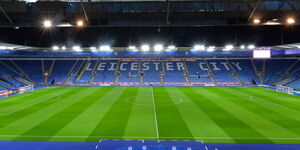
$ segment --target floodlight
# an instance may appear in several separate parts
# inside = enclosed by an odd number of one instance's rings
[[[55,46],[52,47],[52,50],[56,51],[59,50],[59,47],[55,45]]]
[[[215,46],[209,46],[207,49],[208,52],[211,52],[215,50]]]
[[[295,24],[295,22],[296,22],[294,18],[288,18],[286,21],[286,23],[290,25]]]
[[[90,47],[90,50],[93,52],[97,51],[97,48],[95,47]]]
[[[241,49],[245,49],[245,45],[241,45],[240,48]]]
[[[99,47],[99,50],[102,51],[112,51],[111,47],[108,45],[103,45]]]
[[[52,26],[52,22],[49,20],[45,20],[43,23],[44,27],[46,28],[50,28]]]
[[[169,45],[166,50],[167,51],[175,51],[176,50],[176,46],[172,45]]]
[[[254,19],[253,22],[255,24],[259,24],[261,22],[260,19]]]
[[[64,46],[61,47],[62,50],[66,50],[66,47]]]
[[[76,24],[78,28],[79,27],[83,27],[84,25],[84,21],[80,20],[78,20]]]
[[[164,47],[162,46],[164,45],[158,44],[154,46],[154,51],[163,51]]]
[[[248,45],[248,49],[254,49],[256,47],[252,44],[250,45]]]
[[[73,46],[72,49],[77,52],[83,51],[82,50],[80,46],[79,46]]]
[[[203,45],[195,45],[192,50],[195,51],[205,50],[205,46]]]
[[[142,45],[141,48],[142,51],[149,51],[150,49],[149,45]]]
[[[128,50],[133,51],[137,51],[139,50],[135,47],[137,46],[130,46],[129,45]]]
[[[232,45],[226,45],[224,49],[222,50],[227,51],[229,51],[233,49],[235,47]]]

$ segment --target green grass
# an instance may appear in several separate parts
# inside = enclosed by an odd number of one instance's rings
[[[42,141],[98,141],[101,139],[141,139],[182,140],[202,140],[206,142],[249,143],[300,143],[300,97],[277,92],[267,89],[256,87],[49,87],[17,95],[7,98],[0,99],[0,140],[19,140]]]

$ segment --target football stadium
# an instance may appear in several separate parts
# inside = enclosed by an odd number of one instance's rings
[[[0,149],[7,150],[300,150],[300,1],[295,0],[115,0],[1,0],[0,5]]]

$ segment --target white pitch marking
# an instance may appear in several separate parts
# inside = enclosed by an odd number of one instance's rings
[[[156,111],[155,100],[153,88],[151,85],[151,90],[152,98],[153,102],[152,100],[153,104],[154,114],[155,122],[156,132],[157,138],[159,138],[159,134],[158,127],[157,118]]]
[[[0,135],[0,137],[47,137],[64,138],[81,138],[94,137],[98,137],[111,139],[116,138],[113,140],[121,139],[123,140],[124,138],[133,139],[154,139],[158,137],[139,137],[121,136],[52,136],[34,135]],[[270,138],[264,138],[246,137],[161,137],[159,138],[174,139],[191,139],[198,140],[203,139],[201,140],[209,139],[220,140],[237,139],[242,139],[248,140],[246,139],[255,140],[265,139],[278,140],[300,140],[300,136],[299,138],[282,138],[278,137]]]

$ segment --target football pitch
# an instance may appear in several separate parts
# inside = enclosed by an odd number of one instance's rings
[[[0,140],[29,141],[98,141],[102,139],[126,139],[163,140],[201,140],[205,142],[224,143],[300,143],[300,97],[286,94],[259,87],[48,87],[9,97],[0,99]]]

